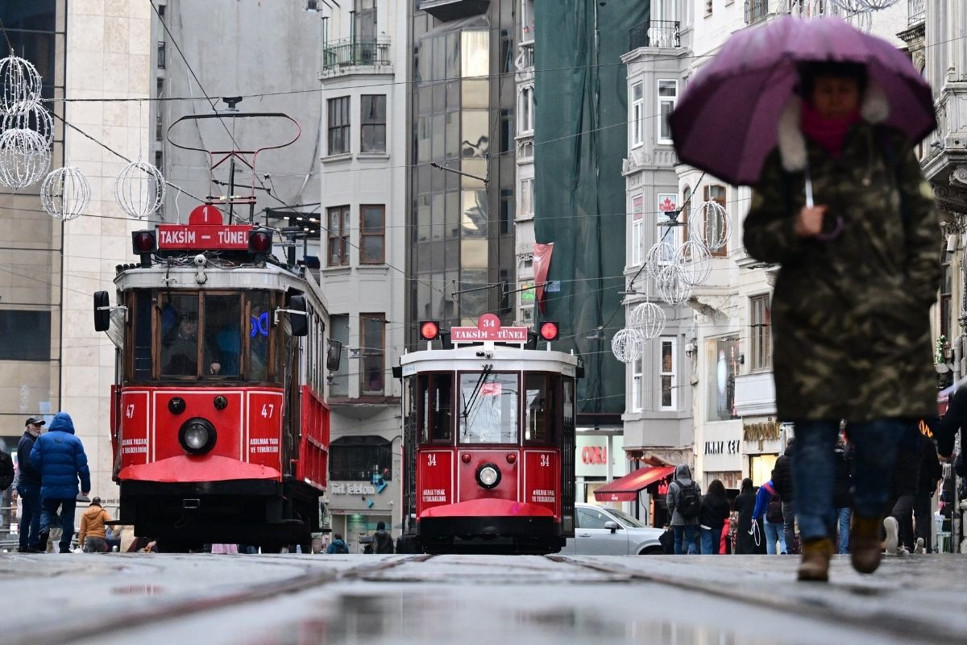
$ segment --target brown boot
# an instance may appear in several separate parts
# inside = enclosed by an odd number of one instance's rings
[[[852,566],[857,572],[867,574],[873,573],[879,566],[881,559],[881,529],[882,523],[881,518],[862,518],[854,515],[851,529],[850,550]]]
[[[828,581],[828,572],[830,560],[834,552],[833,542],[828,538],[804,539],[802,547],[801,563],[798,572],[798,581],[805,581],[824,582]]]

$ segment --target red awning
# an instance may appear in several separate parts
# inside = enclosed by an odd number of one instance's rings
[[[631,473],[595,490],[594,495],[598,502],[621,501],[636,501],[641,490],[673,474],[675,470],[675,466],[667,466],[663,467],[643,467]]]

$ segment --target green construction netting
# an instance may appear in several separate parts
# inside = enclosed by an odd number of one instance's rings
[[[579,386],[579,413],[624,413],[625,365],[614,358],[610,346],[613,335],[625,325],[620,292],[624,290],[626,191],[621,162],[627,155],[627,69],[619,58],[629,50],[629,29],[649,19],[650,2],[643,0],[535,0],[535,232],[537,243],[555,243],[548,274],[549,291],[544,294],[545,312],[538,317],[561,323],[562,337],[554,349],[575,350],[584,359],[585,375]]]

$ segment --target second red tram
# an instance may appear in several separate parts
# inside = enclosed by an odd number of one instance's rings
[[[402,355],[398,372],[403,381],[403,443],[404,447],[403,528],[400,549],[434,553],[461,552],[518,553],[546,554],[559,551],[574,531],[575,386],[581,367],[578,356],[556,351],[535,349],[535,334],[526,327],[501,327],[498,317],[488,313],[480,318],[476,327],[456,327],[441,333],[435,323],[421,323],[421,335],[428,349]],[[556,339],[556,326],[545,326],[545,339]],[[434,342],[444,347],[431,348]]]
[[[112,388],[112,444],[114,452],[114,478],[120,487],[120,523],[133,524],[137,535],[156,539],[163,550],[194,549],[205,543],[244,543],[272,551],[293,543],[308,551],[312,532],[320,530],[320,500],[328,478],[329,412],[324,399],[328,315],[322,291],[305,266],[290,266],[271,257],[272,231],[248,225],[223,225],[218,210],[206,205],[193,212],[188,225],[163,225],[133,234],[134,252],[142,257],[140,264],[119,266],[116,277],[117,305],[111,308],[107,291],[95,294],[95,328],[108,334],[117,347],[116,383]]]

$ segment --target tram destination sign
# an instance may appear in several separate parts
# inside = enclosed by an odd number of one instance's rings
[[[247,250],[249,233],[253,230],[250,225],[159,225],[157,229],[158,233],[158,250]]]
[[[477,327],[452,327],[450,331],[452,342],[469,342],[490,341],[527,343],[529,327],[502,327],[499,318],[493,314],[484,314],[478,320]]]

